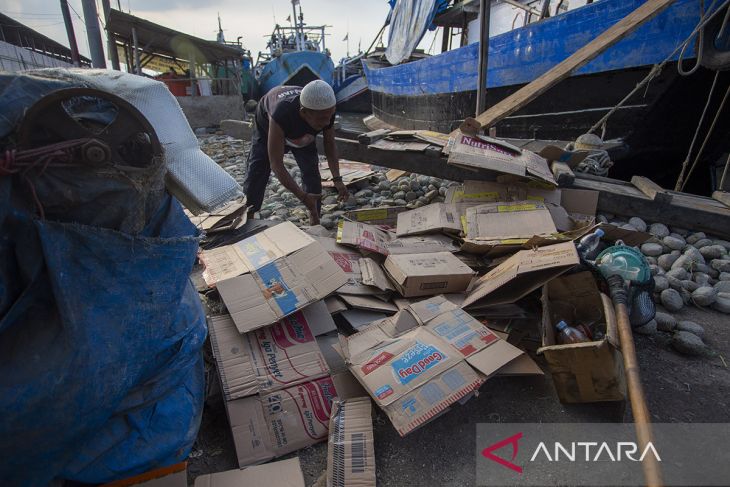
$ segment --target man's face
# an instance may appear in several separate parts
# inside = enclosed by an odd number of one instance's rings
[[[330,124],[333,115],[334,115],[336,108],[334,107],[324,110],[313,110],[305,108],[300,108],[300,114],[311,127],[317,131],[322,130]]]

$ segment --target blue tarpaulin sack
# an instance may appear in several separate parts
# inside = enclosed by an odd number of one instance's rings
[[[196,437],[201,418],[204,395],[202,347],[207,336],[203,309],[189,278],[198,247],[198,233],[174,198],[162,192],[157,200],[144,199],[147,211],[140,232],[128,233],[96,223],[107,209],[89,200],[87,220],[77,207],[72,222],[47,217],[56,213],[50,207],[45,219],[39,218],[27,188],[17,176],[0,177],[0,411],[0,486],[46,485],[55,478],[88,483],[101,483],[127,477],[186,459]],[[65,183],[50,170],[37,181],[38,199],[42,202]],[[126,194],[119,185],[119,204],[135,205],[138,194],[131,190]],[[0,106],[5,93],[0,82]]]

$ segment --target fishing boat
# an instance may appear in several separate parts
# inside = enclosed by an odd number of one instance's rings
[[[309,26],[304,23],[301,5],[297,16],[296,7],[299,2],[292,2],[294,11],[293,25],[287,27],[276,24],[267,44],[267,52],[259,52],[254,70],[254,74],[258,84],[258,94],[261,96],[276,86],[289,85],[303,86],[316,79],[321,79],[332,85],[333,81],[334,64],[331,58],[330,51],[326,48],[325,35],[326,26]]]
[[[676,68],[682,54],[684,70],[688,70],[698,61],[694,39],[683,53],[679,48],[698,25],[703,15],[702,2],[695,0],[676,0],[669,7],[519,111],[498,124],[496,130],[498,137],[572,140],[586,132],[626,96],[659,62],[670,60],[653,80],[609,119],[603,132],[604,139],[621,139],[624,143],[623,157],[635,160],[637,156],[651,155],[653,163],[672,161],[675,165],[685,154],[695,131],[714,76],[714,71],[701,67],[690,76],[682,76]],[[601,0],[573,8],[574,0],[568,0],[542,9],[543,19],[520,23],[511,8],[516,2],[492,2],[486,90],[487,106],[492,106],[552,68],[640,6],[645,0]],[[458,126],[464,118],[475,115],[479,42],[475,42],[422,60],[386,67],[364,63],[364,70],[372,97],[372,113],[383,121],[402,129],[424,129],[448,132]],[[730,67],[727,28],[723,40],[715,37],[726,14],[720,12],[705,29],[702,62],[717,67]],[[719,118],[716,136],[726,141],[730,109]],[[730,80],[726,72],[718,77],[717,98],[721,98]],[[726,8],[727,2],[718,0],[704,7]],[[710,140],[709,149],[722,150],[717,140]],[[469,32],[480,31],[477,24]]]

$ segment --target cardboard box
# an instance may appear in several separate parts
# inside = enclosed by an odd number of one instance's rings
[[[235,244],[202,252],[201,257],[206,267],[204,274],[207,284],[216,286],[234,322],[241,333],[248,332],[275,322],[314,302],[319,301],[346,283],[347,277],[340,267],[314,238],[303,232],[290,222],[284,222]]]
[[[384,226],[392,228],[396,228],[397,218],[397,214],[410,210],[404,206],[394,206],[390,207],[383,207],[379,208],[354,210],[346,212],[342,217],[355,222],[365,223],[373,225]]]
[[[217,363],[225,399],[228,401],[260,393],[267,393],[329,375],[329,370],[309,325],[309,321],[312,317],[326,319],[334,324],[322,302],[324,316],[319,308],[310,313],[307,308],[288,317],[273,325],[242,335],[238,331],[228,315],[212,316],[208,319],[212,347]]]
[[[404,297],[429,296],[438,294],[463,292],[467,289],[476,273],[457,257],[447,251],[428,254],[413,254],[389,255],[385,260],[384,269],[396,286],[400,294]]]
[[[557,185],[545,159],[533,152],[515,147],[502,141],[481,136],[471,136],[459,132],[450,139],[447,147],[449,152],[448,164],[483,170],[490,170],[495,172],[536,179],[548,183],[553,186]]]
[[[359,258],[359,264],[362,274],[362,282],[367,285],[375,287],[383,291],[395,291],[394,287],[381,266],[374,260],[370,258]]]
[[[509,201],[509,195],[507,186],[496,182],[484,181],[467,180],[460,186],[452,186],[448,188],[445,200],[446,203],[452,203],[471,202],[480,203],[502,201]]]
[[[412,253],[455,252],[459,250],[451,238],[444,235],[413,236],[398,238],[392,233],[371,225],[341,220],[338,225],[337,243],[355,247],[365,252],[373,252],[383,255]]]
[[[327,439],[328,425],[332,402],[335,397],[348,398],[345,391],[359,389],[351,384],[352,375],[348,373],[322,378],[270,393],[246,397],[225,402],[240,467],[261,463]]]
[[[516,253],[494,269],[480,278],[464,300],[462,307],[478,309],[496,305],[513,303],[520,299],[541,286],[545,283],[565,272],[579,263],[579,258],[575,246],[572,241],[528,250],[523,250]]]
[[[490,376],[522,354],[520,350],[500,339],[486,327],[441,295],[412,305],[384,321],[375,323],[348,337],[341,336],[342,350],[353,374],[388,416],[401,437],[442,413],[452,404],[470,395]]]
[[[247,221],[247,201],[245,196],[230,202],[213,212],[196,215],[186,209],[185,212],[188,216],[193,224],[208,234],[212,234],[224,231],[231,231],[242,227]]]
[[[461,224],[456,206],[443,203],[434,203],[409,211],[398,214],[396,233],[398,237],[403,237],[411,235],[419,235],[429,233],[449,232],[459,234],[461,231]]]
[[[371,400],[368,396],[341,401],[335,401],[330,419],[329,432],[327,466],[327,487],[376,487],[376,478]]]
[[[589,271],[558,277],[543,287],[543,314],[541,326],[542,347],[537,351],[545,357],[561,402],[574,403],[624,400],[626,396],[626,385],[622,355],[619,349],[618,334],[613,306],[609,297],[599,292],[594,278]],[[579,323],[601,322],[606,324],[606,335],[600,340],[584,343],[560,345],[556,343],[554,326],[561,318],[571,325]]]
[[[502,252],[508,252],[523,245],[535,236],[550,237],[557,233],[557,229],[547,206],[539,201],[521,201],[488,203],[466,209],[465,221],[465,233],[463,250],[475,253],[489,253],[496,255],[495,248],[503,246]]]
[[[363,281],[363,270],[361,265],[362,255],[358,251],[344,245],[337,244],[336,240],[332,238],[320,237],[315,238],[323,247],[340,267],[347,276],[347,282],[336,291],[340,294],[359,294],[363,295],[382,294],[384,290]]]
[[[299,458],[295,457],[290,459],[268,463],[268,464],[198,476],[195,480],[194,487],[240,487],[249,486],[254,487],[258,486],[279,487],[302,487],[306,486]]]

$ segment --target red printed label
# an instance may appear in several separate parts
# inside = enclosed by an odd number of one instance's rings
[[[361,369],[364,375],[367,375],[375,370],[382,365],[387,362],[395,356],[388,352],[383,352],[378,355],[362,366]]]

